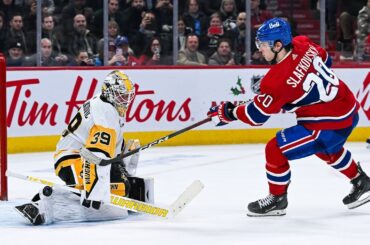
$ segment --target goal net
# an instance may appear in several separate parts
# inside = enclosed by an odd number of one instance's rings
[[[7,189],[7,180],[6,176],[7,164],[7,135],[6,114],[7,116],[6,107],[6,65],[4,56],[0,53],[0,200],[7,200],[8,196]]]

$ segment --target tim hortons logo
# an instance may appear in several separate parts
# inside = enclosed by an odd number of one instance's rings
[[[356,96],[368,120],[370,120],[370,71],[367,75],[366,79],[364,80],[363,85],[357,93]]]
[[[14,123],[21,127],[27,125],[31,126],[35,124],[54,126],[61,122],[57,122],[57,114],[63,105],[46,102],[41,104],[40,98],[32,98],[32,89],[40,84],[39,78],[31,79],[7,81],[6,87],[15,89],[11,97],[10,104],[7,115],[7,127],[11,127]],[[163,100],[155,101],[149,97],[155,94],[154,90],[140,90],[139,86],[135,85],[136,95],[126,114],[126,121],[129,122],[135,120],[139,122],[144,122],[152,118],[157,121],[163,120],[172,121],[176,120],[185,121],[189,120],[191,115],[189,106],[191,99],[189,98],[179,104],[173,100],[167,101]],[[79,108],[87,100],[93,97],[98,82],[95,78],[89,81],[90,86],[88,91],[86,97],[81,99],[81,86],[83,82],[83,78],[79,76],[77,77],[69,100],[65,102],[66,109],[66,113],[64,117],[64,123],[68,124]]]

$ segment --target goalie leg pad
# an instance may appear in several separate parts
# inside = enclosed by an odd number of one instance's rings
[[[131,187],[129,195],[130,198],[134,199],[148,203],[154,203],[154,179],[152,178],[129,177],[128,177]]]
[[[128,214],[127,210],[119,209],[106,205],[102,205],[99,210],[83,207],[85,206],[80,205],[80,197],[76,194],[57,187],[44,187],[39,193],[40,199],[37,203],[31,204],[38,208],[38,213],[34,211],[36,219],[35,218],[33,224],[37,225],[40,220],[42,224],[50,224],[56,222],[67,222],[99,221],[112,220],[126,218]],[[36,218],[38,214],[40,218]]]

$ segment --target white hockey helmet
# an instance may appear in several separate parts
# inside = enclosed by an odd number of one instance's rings
[[[103,83],[102,90],[102,96],[110,103],[115,107],[121,117],[125,116],[128,107],[134,98],[135,94],[135,90],[134,86],[132,82],[127,75],[120,71],[114,70],[108,74]]]

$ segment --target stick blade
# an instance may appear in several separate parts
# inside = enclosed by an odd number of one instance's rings
[[[192,184],[187,187],[186,189],[177,199],[170,207],[171,212],[173,217],[177,216],[195,197],[199,194],[204,187],[204,184],[199,180],[195,180]]]

